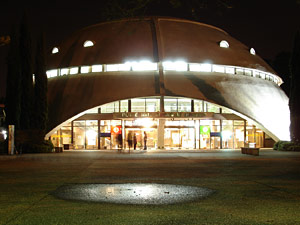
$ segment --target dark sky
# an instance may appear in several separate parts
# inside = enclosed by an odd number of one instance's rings
[[[226,31],[232,36],[240,41],[250,47],[254,47],[258,55],[266,59],[274,59],[277,54],[283,51],[291,51],[296,30],[300,28],[300,0],[280,0],[276,1],[266,0],[226,0],[233,5],[233,8],[219,7],[210,6],[206,9],[202,9],[197,12],[198,21],[216,26]],[[17,24],[23,12],[25,7],[27,8],[32,29],[37,31],[42,30],[46,33],[47,48],[51,48],[54,45],[60,42],[69,35],[77,30],[87,26],[101,22],[103,19],[102,13],[105,1],[88,0],[58,1],[54,0],[50,1],[25,1],[19,4],[19,1],[10,0],[0,4],[0,36],[4,36],[9,34],[13,24]],[[190,18],[186,14],[186,10],[179,8],[171,11],[164,7],[156,7],[154,5],[146,12],[153,15],[172,16]],[[0,47],[0,97],[4,95],[5,71],[5,57],[7,50],[7,45]]]

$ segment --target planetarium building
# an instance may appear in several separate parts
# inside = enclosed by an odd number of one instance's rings
[[[156,17],[123,20],[103,23],[88,27],[75,33],[52,49],[48,58],[47,74],[48,78],[49,127],[46,137],[51,139],[55,146],[63,146],[67,149],[116,149],[122,140],[122,147],[127,148],[128,137],[137,136],[137,149],[143,148],[143,139],[146,132],[148,149],[237,149],[248,143],[254,143],[259,147],[268,147],[276,141],[289,139],[289,114],[288,99],[280,87],[282,81],[272,68],[257,55],[254,48],[246,46],[219,28],[201,23],[180,19]]]

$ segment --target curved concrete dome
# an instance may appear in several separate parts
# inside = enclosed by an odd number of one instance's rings
[[[181,19],[165,18],[154,18],[132,19],[103,23],[91,26],[81,30],[73,34],[58,46],[59,52],[50,56],[48,60],[48,68],[51,69],[85,65],[123,63],[129,60],[134,60],[147,59],[154,62],[180,59],[189,62],[195,62],[199,63],[208,61],[213,64],[230,65],[259,69],[267,72],[276,73],[259,56],[250,54],[250,48],[246,46],[229,35],[224,31],[218,28],[205,24]],[[229,43],[229,48],[220,48],[219,44],[223,39]],[[93,41],[94,46],[85,48],[83,46],[87,40]]]
[[[235,66],[235,70],[239,68],[248,68],[274,74],[274,72],[259,56],[250,54],[249,48],[238,41],[219,28],[200,23],[180,19],[160,18],[152,18],[124,20],[94,25],[82,30],[72,35],[57,47],[58,52],[49,56],[48,63],[48,69],[54,69],[78,67],[94,65],[118,64],[133,60],[142,60],[146,59],[153,62],[157,62],[157,69],[150,71],[102,71],[93,72],[90,70],[72,75],[51,77],[48,83],[49,118],[48,137],[63,123],[71,120],[87,110],[108,103],[124,99],[152,96],[173,96],[204,100],[213,103],[232,109],[242,118],[249,119],[275,140],[289,140],[289,117],[288,98],[277,84],[272,81],[246,74],[230,73],[226,71],[180,71],[164,70],[162,63],[167,60],[181,60],[191,63],[204,63],[208,61],[213,64]],[[221,48],[219,44],[223,40],[228,42],[230,48]],[[93,46],[83,47],[85,41],[91,41]]]

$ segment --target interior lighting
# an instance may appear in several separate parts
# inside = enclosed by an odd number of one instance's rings
[[[224,66],[214,65],[213,66],[213,72],[224,73],[225,71],[225,67]]]
[[[235,74],[235,68],[234,67],[230,67],[226,66],[225,68],[225,72],[228,74]]]
[[[229,48],[229,43],[227,41],[223,40],[221,42],[220,40],[219,46],[223,48]]]
[[[153,71],[157,70],[157,63],[153,63],[149,61],[145,60],[138,62],[126,62],[130,64],[131,64],[132,70],[135,71]]]
[[[89,47],[94,46],[94,43],[90,40],[88,40],[84,42],[83,46],[85,47]]]
[[[260,77],[259,72],[260,71],[254,70],[253,71],[253,75],[254,77],[258,77],[259,78]]]
[[[7,131],[6,130],[2,130],[2,134],[4,138],[5,141],[7,137]]]
[[[250,76],[252,75],[252,71],[247,69],[246,69],[244,70],[245,74],[245,75]]]
[[[92,65],[92,72],[102,72],[102,65]]]
[[[70,69],[70,75],[77,74],[78,74],[79,68],[77,67],[73,67],[71,68]]]
[[[123,64],[110,64],[106,65],[106,70],[107,72],[116,71],[130,71],[131,69],[131,65],[130,63],[127,63]]]
[[[212,70],[212,65],[208,63],[200,64],[194,63],[189,65],[190,69],[190,71],[201,72],[211,72]]]
[[[95,130],[89,129],[91,130],[87,130],[86,132],[86,136],[88,144],[89,145],[96,145],[97,133]]]
[[[60,70],[60,75],[62,76],[63,75],[67,75],[69,70],[68,68],[64,68]]]
[[[57,74],[58,70],[56,69],[52,69],[54,70],[48,70],[46,73],[48,78],[49,78],[57,76]]]
[[[236,74],[240,75],[244,75],[244,69],[242,68],[236,68]]]
[[[256,52],[254,48],[250,48],[250,54],[255,55],[256,55]]]
[[[90,66],[82,66],[80,70],[82,74],[83,73],[89,73]]]
[[[52,54],[55,54],[59,52],[59,51],[58,47],[54,47],[52,50]]]
[[[152,119],[148,118],[140,118],[142,119],[137,119],[135,120],[135,124],[139,126],[143,126],[145,128],[151,128],[149,127],[153,126],[154,123]]]
[[[164,70],[168,70],[181,71],[187,71],[188,69],[188,64],[186,62],[182,61],[174,61],[176,62],[169,61],[165,61],[164,63],[163,61],[163,66]]]
[[[228,130],[224,130],[223,132],[222,130],[222,136],[223,140],[229,140],[231,138],[232,134],[232,132]]]
[[[266,75],[265,73],[259,73],[260,78],[265,79]]]

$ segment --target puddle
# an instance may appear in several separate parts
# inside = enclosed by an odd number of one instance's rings
[[[173,204],[198,200],[207,197],[215,191],[205,188],[179,185],[163,184],[156,184],[128,183],[126,184],[79,184],[65,185],[58,188],[53,194],[55,196],[61,199],[70,200],[79,200],[93,202],[101,202],[121,204],[133,204],[154,205]]]

